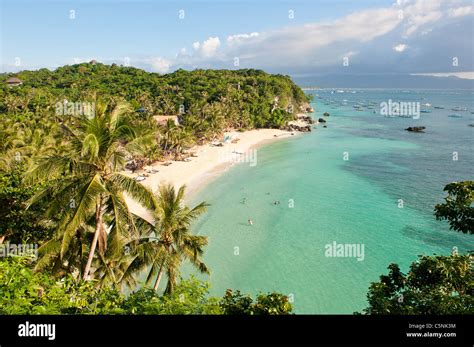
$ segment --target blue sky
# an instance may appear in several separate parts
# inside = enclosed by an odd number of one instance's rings
[[[326,0],[266,1],[196,0],[192,1],[98,0],[45,1],[39,0],[2,0],[1,47],[1,71],[12,71],[45,67],[49,68],[95,59],[102,62],[124,64],[127,56],[131,65],[165,74],[178,68],[226,68],[251,67],[289,74],[308,74],[326,72],[350,71],[354,73],[437,73],[473,71],[473,42],[474,13],[472,1],[412,0],[387,1],[383,0]],[[184,18],[180,19],[180,10],[184,10]],[[71,9],[76,16],[70,19]],[[451,64],[455,57],[458,65]],[[295,15],[289,19],[291,9]],[[343,67],[344,58],[349,63]],[[239,65],[235,67],[237,57]]]

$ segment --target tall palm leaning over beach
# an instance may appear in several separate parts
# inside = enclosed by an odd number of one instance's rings
[[[167,275],[168,280],[165,293],[171,293],[175,287],[179,273],[179,269],[183,261],[187,260],[202,273],[210,273],[201,258],[204,246],[207,245],[207,236],[193,235],[190,228],[191,223],[209,207],[204,201],[192,208],[184,205],[185,186],[180,187],[177,193],[173,185],[160,185],[156,200],[157,204],[153,214],[154,222],[150,235],[142,237],[141,243],[143,251],[132,266],[135,273],[138,268],[150,268],[146,283],[151,282],[155,277],[154,290],[158,289],[163,273]]]
[[[30,179],[44,179],[50,182],[49,186],[32,198],[31,204],[41,201],[50,201],[49,215],[58,219],[56,240],[60,240],[60,248],[56,249],[60,260],[65,255],[77,231],[92,221],[94,228],[93,238],[90,245],[87,262],[82,272],[83,279],[88,279],[97,246],[100,254],[104,256],[107,246],[107,240],[115,240],[114,244],[120,244],[120,240],[131,233],[139,233],[134,226],[132,215],[128,208],[124,194],[128,195],[146,208],[151,210],[155,204],[153,194],[146,188],[131,178],[119,173],[125,163],[130,148],[137,149],[141,139],[134,136],[133,128],[129,125],[126,115],[129,110],[127,104],[119,103],[112,110],[106,103],[97,103],[96,114],[93,118],[80,117],[78,126],[71,128],[62,126],[69,143],[68,150],[59,155],[49,155],[41,158],[36,166],[26,176]],[[104,216],[108,216],[111,221],[106,225]]]

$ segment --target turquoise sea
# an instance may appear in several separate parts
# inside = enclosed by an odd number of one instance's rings
[[[462,252],[474,249],[472,237],[450,231],[447,223],[434,220],[433,207],[444,198],[443,188],[448,182],[474,179],[474,128],[467,125],[474,123],[474,95],[473,91],[387,90],[346,90],[342,93],[334,90],[307,91],[314,95],[314,118],[320,118],[325,111],[330,113],[325,128],[320,124],[310,133],[271,143],[258,149],[258,162],[256,166],[243,163],[236,165],[192,197],[190,203],[204,200],[211,204],[209,211],[193,226],[197,232],[210,237],[204,258],[213,273],[209,276],[197,276],[212,283],[211,295],[222,296],[227,288],[238,289],[245,293],[276,291],[291,295],[296,313],[324,314],[349,313],[362,310],[366,305],[366,293],[371,281],[376,281],[390,263],[398,263],[405,272],[419,254],[449,254],[455,245]],[[421,113],[421,119],[395,117],[389,118],[378,114],[380,103],[391,101],[411,101],[432,104],[430,113]],[[364,244],[364,259],[360,261],[353,257],[325,257],[325,244]],[[406,126],[426,126],[426,133],[413,133],[405,131]],[[357,103],[365,105],[363,112],[352,108]],[[466,107],[467,111],[451,111],[455,106]],[[447,117],[454,113],[460,114],[461,118]],[[249,218],[253,219],[253,227],[247,224]],[[457,152],[458,160],[453,160],[453,152]],[[444,109],[433,108],[442,105]]]

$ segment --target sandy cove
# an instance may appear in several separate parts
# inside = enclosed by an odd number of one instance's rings
[[[233,143],[229,142],[220,147],[209,144],[194,147],[191,151],[197,155],[196,157],[191,157],[189,161],[172,161],[172,164],[164,167],[163,162],[155,162],[150,167],[159,171],[155,173],[149,173],[145,180],[140,183],[156,191],[159,185],[163,183],[170,183],[174,185],[176,189],[183,185],[186,185],[187,197],[203,188],[208,183],[236,163],[246,161],[248,165],[253,165],[253,161],[258,159],[255,155],[254,149],[262,144],[281,139],[290,137],[299,133],[275,129],[260,129],[241,132],[225,133],[233,139],[239,139],[237,143]],[[134,213],[148,220],[149,216],[148,212],[130,198],[127,198],[130,210]],[[146,172],[143,170],[137,170],[134,174],[128,171],[121,172],[130,177],[136,177]]]

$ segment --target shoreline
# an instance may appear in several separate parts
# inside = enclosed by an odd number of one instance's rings
[[[258,155],[253,159],[254,150],[263,145],[269,143],[294,136],[298,136],[299,132],[276,129],[254,129],[243,132],[236,132],[226,133],[234,139],[238,139],[238,143],[226,143],[221,146],[214,146],[210,143],[194,147],[191,151],[195,153],[196,157],[191,157],[190,161],[172,161],[170,166],[165,166],[163,162],[155,162],[145,168],[157,170],[158,172],[149,174],[141,183],[155,192],[161,183],[171,183],[177,190],[181,185],[186,185],[186,200],[193,196],[219,176],[225,172],[235,164],[254,160],[258,161]],[[148,220],[150,216],[148,212],[131,198],[126,197],[130,211]],[[144,168],[133,173],[128,170],[120,172],[130,177],[136,177],[147,172]],[[253,164],[251,161],[249,165]]]

